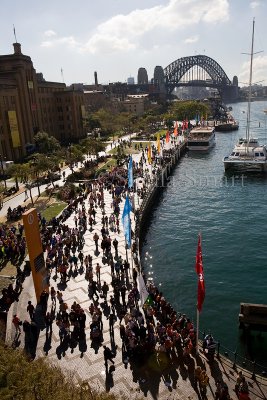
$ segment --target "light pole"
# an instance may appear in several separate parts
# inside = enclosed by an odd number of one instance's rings
[[[7,188],[6,181],[4,172],[3,161],[2,154],[0,154],[0,158],[1,168],[2,173],[5,187],[6,190]]]

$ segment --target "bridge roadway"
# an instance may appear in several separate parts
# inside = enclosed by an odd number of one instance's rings
[[[186,400],[192,400],[200,398],[194,387],[194,369],[197,364],[205,368],[209,377],[209,386],[207,392],[207,399],[215,399],[215,381],[220,378],[228,385],[230,394],[233,399],[237,398],[234,389],[237,373],[228,359],[224,357],[216,358],[213,364],[208,363],[202,352],[197,356],[192,356],[189,364],[185,364],[179,359],[175,359],[171,363],[163,356],[156,353],[141,366],[137,366],[126,361],[122,351],[122,345],[119,333],[119,324],[117,320],[114,327],[115,336],[111,346],[111,340],[109,332],[108,320],[103,317],[103,334],[104,340],[103,344],[112,347],[116,352],[114,372],[106,374],[104,364],[102,347],[92,346],[89,333],[89,327],[91,319],[88,309],[90,303],[87,290],[88,282],[79,273],[75,278],[71,278],[63,292],[63,298],[70,308],[71,304],[75,301],[82,306],[86,314],[86,345],[82,348],[78,346],[72,352],[69,348],[64,355],[60,351],[58,329],[54,321],[51,341],[46,340],[45,330],[41,329],[36,350],[36,357],[45,357],[51,362],[57,364],[65,371],[70,371],[75,379],[88,381],[92,387],[100,391],[106,390],[119,396],[123,395],[131,399],[141,399],[145,397],[149,399],[169,400],[173,399]],[[29,319],[26,310],[28,299],[35,305],[36,303],[32,279],[30,275],[23,283],[23,289],[18,302],[13,304],[8,314],[7,342],[11,342],[14,337],[14,330],[11,322],[12,316],[15,312],[22,320]],[[267,391],[267,381],[260,378],[256,380],[251,380],[251,373],[243,371],[249,384],[251,400],[266,399]],[[89,254],[94,254],[95,247],[92,237],[95,231],[101,236],[100,232],[102,215],[98,207],[93,233],[87,230],[85,237],[84,255]],[[111,280],[110,267],[103,263],[102,253],[97,256],[93,255],[93,268],[98,261],[102,265],[101,272],[101,283],[105,280],[110,284]],[[119,253],[125,260],[125,251],[124,238],[121,226],[121,234],[115,234],[110,231],[112,240],[116,235],[119,242]],[[110,215],[111,194],[105,190],[106,215]],[[51,283],[55,288],[60,287],[59,280],[52,275]],[[66,222],[69,226],[74,227],[73,214]],[[20,347],[24,348],[24,334],[22,333],[20,340]],[[51,307],[50,299],[47,307]],[[132,217],[132,224],[134,229],[134,221]],[[138,154],[134,157],[138,159]]]

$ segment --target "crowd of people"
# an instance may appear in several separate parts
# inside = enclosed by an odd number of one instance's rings
[[[44,291],[39,303],[41,308],[28,301],[27,308],[30,320],[22,326],[25,333],[30,324],[37,324],[37,314],[40,310],[46,333],[46,339],[51,338],[52,332],[57,329],[63,356],[69,348],[72,353],[78,344],[82,354],[86,349],[86,328],[90,327],[90,338],[93,346],[102,346],[103,338],[103,317],[107,318],[112,350],[107,346],[103,346],[104,365],[108,368],[108,361],[114,364],[116,349],[114,337],[114,324],[118,320],[124,363],[135,362],[142,363],[148,355],[155,354],[159,363],[166,358],[170,364],[178,360],[185,364],[190,363],[196,347],[196,335],[195,328],[190,318],[174,309],[153,282],[147,282],[138,260],[138,247],[132,231],[132,250],[135,265],[131,267],[123,244],[123,252],[119,250],[119,243],[117,238],[120,233],[120,223],[124,200],[126,193],[132,194],[127,185],[127,168],[117,167],[82,186],[79,196],[71,200],[59,217],[55,217],[49,222],[39,215],[41,236],[47,269],[50,277],[50,287],[49,292]],[[82,275],[88,283],[88,297],[89,305],[87,309],[76,301],[70,304],[64,298],[64,292],[70,280]],[[5,255],[12,254],[25,255],[25,240],[23,236],[23,226],[18,226],[11,236],[10,228],[2,234],[3,227],[0,228],[0,235]],[[195,368],[195,379],[204,398],[209,381],[206,371]],[[147,149],[143,149],[140,162],[133,164],[136,176],[145,178],[147,171]],[[141,307],[138,283],[138,274],[142,274],[149,296],[143,307]],[[95,245],[94,251],[84,253],[85,236],[89,234]],[[102,277],[104,266],[108,268],[111,278],[108,283]],[[13,322],[15,329],[20,332],[19,316],[14,315]],[[16,300],[16,295],[9,290],[5,295]],[[223,399],[219,393],[219,388],[217,399]],[[107,208],[107,199],[112,199]],[[103,262],[98,259],[101,253]],[[157,160],[154,166],[158,169]]]

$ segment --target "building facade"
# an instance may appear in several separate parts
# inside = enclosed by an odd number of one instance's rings
[[[75,141],[85,136],[86,132],[83,121],[85,117],[84,108],[84,95],[82,90],[67,90],[65,83],[51,82],[45,81],[41,73],[36,73],[30,57],[22,54],[20,43],[14,43],[14,53],[9,55],[0,55],[0,157],[4,160],[12,160],[17,161],[22,159],[27,153],[28,147],[32,145],[34,141],[34,136],[37,132],[42,131],[54,136],[59,140],[64,143]]]

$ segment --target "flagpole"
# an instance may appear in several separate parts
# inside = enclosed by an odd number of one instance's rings
[[[198,343],[199,339],[199,311],[197,308],[197,317],[196,332],[196,353],[198,356],[199,352],[199,347]]]

